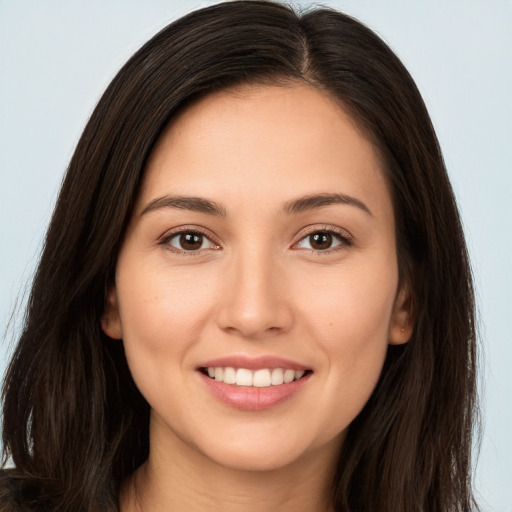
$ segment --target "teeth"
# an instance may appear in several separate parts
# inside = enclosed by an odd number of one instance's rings
[[[241,386],[252,386],[253,382],[253,375],[251,371],[247,369],[245,369],[241,368],[237,370],[236,377],[236,385]]]
[[[234,368],[230,367],[225,367],[224,370],[223,381],[228,384],[235,384],[236,382],[236,371]]]
[[[260,387],[268,387],[272,385],[280,385],[284,383],[289,383],[300,378],[305,375],[305,370],[282,369],[282,368],[251,370],[243,368],[236,369],[232,367],[208,367],[207,370],[209,377],[217,381],[239,386]]]
[[[258,387],[269,387],[271,384],[271,377],[270,370],[266,369],[262,369],[254,372],[253,379],[253,386]]]
[[[284,383],[289,383],[293,381],[294,379],[295,374],[294,370],[288,369],[284,371]]]
[[[283,370],[279,368],[277,368],[272,370],[271,379],[271,384],[274,385],[279,385],[284,383]]]

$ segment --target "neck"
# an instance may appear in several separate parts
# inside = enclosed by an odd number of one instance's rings
[[[305,455],[300,459],[284,467],[252,471],[224,467],[198,453],[184,444],[178,449],[175,444],[172,451],[158,449],[152,450],[146,463],[138,469],[126,483],[120,497],[121,512],[161,512],[219,510],[226,512],[333,512],[331,485],[337,459],[338,450],[329,449],[335,456],[329,455],[327,461],[324,453],[313,453]]]

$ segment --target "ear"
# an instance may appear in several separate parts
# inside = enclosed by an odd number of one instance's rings
[[[414,327],[414,311],[413,313],[411,286],[409,280],[405,280],[399,287],[396,297],[392,316],[389,329],[389,344],[396,345],[407,343],[411,337]]]
[[[117,301],[115,286],[112,286],[107,292],[105,310],[101,318],[101,326],[104,333],[111,338],[116,339],[122,339],[122,328]]]

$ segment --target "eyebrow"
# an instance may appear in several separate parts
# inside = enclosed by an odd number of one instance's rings
[[[363,211],[369,215],[373,216],[372,212],[365,203],[354,197],[339,193],[320,193],[322,194],[307,195],[285,203],[283,210],[289,214],[294,214],[335,204],[343,204],[353,206]]]
[[[213,201],[198,197],[178,196],[171,196],[167,195],[155,199],[149,202],[144,208],[141,213],[141,216],[153,211],[164,208],[171,208],[188,210],[215,216],[226,216],[226,211],[223,206]]]
[[[141,216],[158,209],[169,208],[181,209],[203,213],[208,215],[225,217],[227,214],[225,207],[218,203],[204,198],[184,196],[173,196],[167,195],[155,199],[149,202],[141,212]],[[283,211],[288,214],[295,214],[335,204],[343,204],[353,206],[363,211],[373,217],[371,210],[360,200],[351,196],[339,193],[322,193],[318,194],[308,195],[286,202],[283,207]]]

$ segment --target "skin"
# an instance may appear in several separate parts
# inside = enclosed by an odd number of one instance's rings
[[[140,510],[304,511],[330,511],[330,485],[347,427],[365,405],[379,378],[388,344],[406,343],[411,335],[408,287],[399,285],[392,202],[377,151],[340,106],[321,91],[297,82],[284,86],[247,86],[210,95],[183,112],[166,130],[153,153],[145,173],[138,201],[118,259],[115,284],[101,325],[110,336],[123,340],[132,376],[151,407],[149,459],[126,484],[120,499],[122,512]],[[293,360],[312,370],[309,379],[292,398],[262,411],[239,410],[214,398],[197,369],[204,361],[231,355],[259,356],[270,355]],[[223,216],[153,203],[165,195],[201,197],[221,205]],[[327,204],[293,212],[286,211],[287,204],[306,195],[339,193],[361,202]],[[189,229],[205,233],[200,250],[184,250],[176,233]],[[333,231],[332,246],[313,251],[311,233]]]

